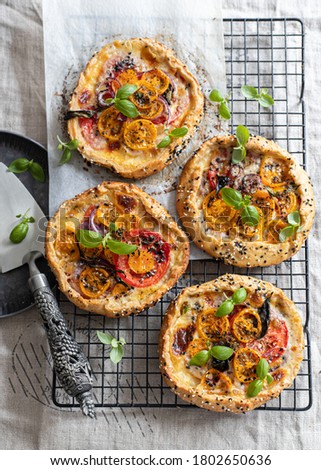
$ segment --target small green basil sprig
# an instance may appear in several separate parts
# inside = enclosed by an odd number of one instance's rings
[[[254,226],[258,225],[260,220],[260,216],[258,211],[255,206],[250,205],[251,200],[250,196],[247,195],[243,198],[242,194],[238,191],[228,187],[223,187],[221,190],[221,194],[223,199],[226,204],[236,209],[237,210],[241,210],[241,214],[240,214],[243,225]]]
[[[109,98],[105,100],[107,104],[111,105],[113,104],[117,110],[127,117],[134,118],[138,117],[139,113],[134,103],[133,103],[128,99],[138,88],[138,86],[133,84],[126,84],[118,89],[116,93],[115,98]]]
[[[33,160],[34,159],[30,160],[26,158],[20,158],[15,160],[9,165],[8,170],[10,172],[17,174],[26,173],[24,172],[29,171],[33,178],[38,181],[43,183],[44,181],[45,183],[45,174],[43,169],[41,165]]]
[[[223,317],[229,314],[233,311],[235,305],[238,305],[242,303],[246,300],[247,296],[247,292],[245,288],[241,287],[234,292],[232,296],[228,298],[220,305],[215,313],[215,316],[219,317]]]
[[[188,128],[186,127],[179,127],[181,128],[176,128],[174,129],[170,132],[158,143],[157,148],[164,148],[168,146],[171,142],[173,137],[174,138],[177,138],[185,136],[188,132]],[[167,131],[165,128],[165,132]]]
[[[62,156],[59,162],[60,165],[62,165],[69,162],[71,158],[72,154],[71,152],[76,149],[77,149],[79,143],[77,139],[70,140],[70,141],[66,143],[62,141],[58,135],[57,134],[57,138],[59,142],[57,149],[61,151],[63,150]]]
[[[209,98],[212,102],[219,103],[218,110],[219,114],[223,119],[228,120],[232,117],[231,116],[230,110],[228,106],[228,103],[230,96],[228,95],[224,98],[221,94],[217,89],[213,89],[210,94]]]
[[[295,232],[299,232],[303,229],[300,225],[301,221],[299,211],[295,211],[287,215],[287,220],[289,224],[289,225],[285,227],[280,231],[279,235],[279,239],[282,243],[283,242],[288,238],[294,235]]]
[[[244,97],[250,99],[254,99],[258,101],[261,106],[266,108],[270,107],[274,105],[274,99],[268,93],[268,89],[266,88],[261,88],[259,93],[257,89],[252,86],[244,85],[241,87],[241,91]]]
[[[234,351],[232,348],[225,346],[220,346],[216,345],[208,350],[202,350],[195,354],[189,362],[189,366],[201,366],[207,363],[210,358],[213,357],[218,360],[223,361],[229,359],[233,355]]]
[[[78,240],[80,244],[87,248],[95,248],[101,245],[105,248],[109,248],[111,252],[120,255],[125,255],[129,254],[133,252],[137,249],[137,245],[128,244],[117,240],[113,239],[111,233],[107,233],[104,237],[99,233],[89,230],[79,229],[76,234]]]
[[[250,134],[248,130],[245,126],[241,125],[238,125],[236,129],[236,136],[238,144],[238,146],[234,147],[232,153],[232,162],[235,163],[239,163],[245,159],[246,155],[246,151],[245,146],[248,141]]]
[[[268,373],[269,369],[269,365],[266,359],[262,358],[261,358],[256,368],[256,374],[258,378],[252,381],[249,385],[247,391],[247,396],[252,398],[253,397],[257,396],[261,391],[263,387],[264,381],[265,379],[269,385],[270,384],[271,384],[274,380],[272,376]]]
[[[118,340],[109,333],[106,333],[98,331],[96,333],[98,338],[102,344],[110,345],[111,347],[110,354],[110,358],[113,363],[116,364],[120,362],[124,354],[124,349],[123,347],[126,343],[125,339],[121,337]]]
[[[13,243],[17,244],[22,242],[25,238],[29,230],[29,223],[34,223],[35,221],[34,217],[27,217],[27,215],[30,209],[28,209],[25,214],[21,215],[21,214],[15,216],[20,219],[20,221],[12,230],[9,236],[10,241]]]

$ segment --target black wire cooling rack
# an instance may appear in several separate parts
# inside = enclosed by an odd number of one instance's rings
[[[227,272],[251,275],[270,282],[281,288],[296,304],[302,314],[305,333],[305,344],[304,357],[299,374],[290,388],[283,391],[280,396],[258,409],[296,411],[310,409],[312,402],[310,340],[308,331],[309,311],[308,247],[306,243],[297,255],[290,260],[276,266],[266,268],[242,269],[227,266],[214,260],[191,261],[187,270],[173,289],[166,294],[156,306],[138,315],[120,319],[110,319],[97,315],[82,312],[60,295],[59,302],[76,339],[88,356],[94,373],[93,391],[97,407],[192,407],[175,396],[164,383],[159,370],[158,351],[158,337],[162,319],[170,302],[186,286],[205,282]],[[302,166],[306,168],[305,141],[304,82],[304,30],[302,22],[296,19],[225,19],[224,24],[224,36],[226,56],[226,68],[228,88],[231,94],[231,130],[241,123],[247,126],[253,133],[274,139],[296,157]],[[124,359],[116,366],[109,359],[109,349],[97,340],[96,330],[107,331],[117,337],[124,337],[126,342]],[[242,84],[269,88],[276,102],[272,109],[265,110],[254,101],[246,101],[239,92]],[[53,401],[57,406],[68,408],[80,406],[67,396],[54,375],[53,380]]]

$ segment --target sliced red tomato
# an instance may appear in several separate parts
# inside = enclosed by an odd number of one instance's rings
[[[143,255],[144,260],[138,256],[134,255],[137,260],[128,258],[132,255],[114,255],[114,264],[115,264],[118,276],[127,284],[131,286],[143,288],[156,284],[165,274],[168,268],[170,257],[170,245],[162,238],[160,234],[155,232],[134,230],[125,236],[124,241],[128,243],[136,244]],[[150,254],[154,259],[154,264],[151,270],[141,274],[143,265],[151,267],[150,258]],[[138,262],[139,269],[131,269],[136,261]],[[147,255],[145,256],[144,252],[148,252],[148,262],[146,262]]]
[[[270,323],[266,334],[260,339],[247,344],[247,348],[248,347],[255,350],[264,358],[271,364],[275,363],[284,353],[286,349],[288,342],[289,335],[287,327],[285,321],[277,318],[273,318]]]

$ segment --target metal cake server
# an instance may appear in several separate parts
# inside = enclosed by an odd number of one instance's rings
[[[17,177],[13,174],[7,171],[7,167],[0,162],[0,211],[1,215],[0,236],[0,272],[4,273],[27,263],[29,267],[29,286],[35,300],[35,304],[41,315],[46,330],[56,376],[67,394],[75,398],[79,403],[83,413],[91,418],[95,418],[95,410],[92,395],[92,371],[88,360],[69,330],[45,275],[38,270],[35,260],[44,255],[44,229],[40,227],[47,219],[34,199]],[[20,244],[13,244],[9,239],[9,235],[12,229],[18,222],[16,215],[27,211],[29,209],[28,215],[35,217],[36,223],[30,224],[26,238]]]

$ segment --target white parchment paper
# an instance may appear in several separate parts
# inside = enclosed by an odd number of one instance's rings
[[[63,201],[105,180],[123,180],[104,169],[97,166],[88,166],[76,151],[70,163],[62,166],[58,165],[61,154],[57,149],[57,134],[67,141],[66,125],[63,119],[71,93],[76,85],[80,73],[84,68],[94,52],[98,50],[105,44],[119,38],[148,37],[158,40],[175,51],[177,57],[183,61],[199,81],[206,97],[212,88],[216,88],[225,94],[226,86],[221,1],[165,0],[123,0],[119,2],[108,0],[44,0],[43,5],[47,125],[50,180],[50,214],[52,215]],[[133,182],[149,193],[163,204],[176,220],[175,190],[179,175],[186,161],[205,139],[222,131],[225,124],[218,119],[216,106],[207,100],[202,125],[185,150],[175,161],[161,172],[145,179]],[[195,259],[209,257],[193,246],[191,256]]]

